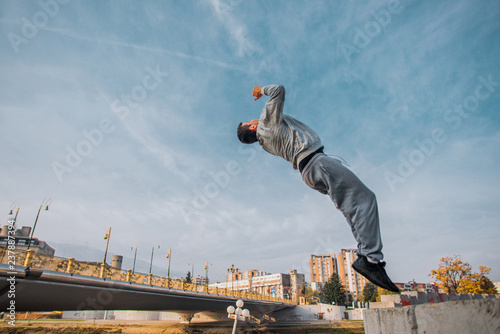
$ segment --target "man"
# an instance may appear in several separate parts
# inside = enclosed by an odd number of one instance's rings
[[[387,275],[384,266],[377,203],[375,195],[348,169],[338,160],[323,154],[323,146],[319,137],[310,127],[283,113],[285,98],[285,88],[280,85],[270,85],[265,87],[255,86],[252,93],[255,101],[265,95],[270,97],[264,108],[259,120],[253,120],[249,122],[239,124],[237,131],[237,136],[242,143],[251,144],[258,141],[265,151],[283,158],[292,163],[293,168],[299,170],[305,183],[310,187],[324,194],[328,194],[335,205],[343,214],[351,227],[354,237],[358,243],[357,258],[352,267],[359,273],[378,286],[394,292],[399,292],[398,288]]]

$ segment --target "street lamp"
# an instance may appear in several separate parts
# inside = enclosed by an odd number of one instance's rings
[[[111,227],[108,229],[106,229],[106,233],[104,237],[105,241],[106,239],[107,241],[105,252],[103,263],[106,264],[106,261],[108,249],[110,239],[111,231]]]
[[[100,278],[101,278],[105,279],[106,265],[106,261],[108,249],[111,233],[111,227],[108,229],[106,229],[106,235],[105,233],[104,239],[107,240],[106,246],[103,263],[101,265]]]
[[[171,253],[171,249],[168,249],[166,256],[166,258],[168,258],[169,259],[168,266],[167,278],[170,279],[170,272],[171,256],[172,256]]]
[[[192,263],[189,259],[190,262],[187,263],[188,266],[191,265],[191,276],[193,280],[194,278],[194,260]]]
[[[232,334],[236,334],[237,322],[239,320],[245,321],[246,318],[250,316],[250,313],[248,309],[243,309],[242,311],[242,308],[244,304],[243,300],[240,299],[236,301],[236,303],[237,308],[236,309],[231,305],[227,307],[228,317],[234,319],[234,323],[233,327]]]
[[[207,262],[205,262],[204,268],[206,271],[206,283],[208,286],[208,273],[209,263]]]
[[[38,211],[34,225],[29,238],[27,250],[29,250],[31,245],[31,243],[34,233],[41,210],[44,205],[45,207],[45,211],[48,211],[49,206],[52,202],[52,198],[48,197],[49,198],[45,198],[40,206],[39,210]]]
[[[234,273],[238,272],[239,270],[239,269],[234,267],[234,264],[232,264],[232,267],[228,269],[227,268],[228,273],[231,273],[232,290],[233,293],[234,291]],[[226,287],[227,289],[227,285],[226,283]]]
[[[208,287],[209,283],[208,274],[209,262],[205,262],[205,264],[204,268],[206,271],[206,281],[205,283],[206,293],[208,293]]]
[[[156,245],[159,249],[160,248],[159,241],[158,244],[156,244],[154,243],[152,247],[151,259],[149,272],[148,277],[148,285],[152,285],[152,276],[153,278],[152,271],[152,266],[154,253],[155,247]]]
[[[152,267],[154,252],[155,246],[157,246],[159,250],[160,246],[158,241],[158,244],[153,243],[152,250],[151,259],[149,273],[151,276],[152,272]]]
[[[11,229],[14,229],[15,232],[15,224],[17,220],[17,218],[19,211],[20,207],[18,202],[16,201],[11,204],[10,209],[9,215],[11,216],[13,215],[13,211],[16,210],[16,211],[13,221]],[[11,220],[12,219],[9,219],[9,223]],[[17,206],[17,211],[16,209]]]
[[[136,259],[137,253],[137,243],[135,246],[135,251],[133,265],[132,274],[136,273],[135,272]],[[133,246],[131,246],[131,250],[133,250]]]

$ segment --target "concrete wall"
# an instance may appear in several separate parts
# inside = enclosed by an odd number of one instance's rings
[[[381,302],[369,302],[369,309],[378,308],[384,308],[423,304],[428,303],[438,303],[450,301],[480,300],[485,299],[498,299],[500,295],[474,294],[460,294],[438,293],[433,293],[417,291],[405,291],[398,295],[381,295]]]
[[[97,311],[89,310],[84,310],[82,311],[63,311],[62,318],[63,319],[80,319],[84,320],[97,319],[114,319],[114,311],[107,311],[101,310]]]
[[[133,311],[64,311],[62,317],[64,319],[99,319],[135,321],[163,321],[182,322],[187,315],[174,312],[158,311]],[[194,314],[192,318],[188,318],[193,322],[223,321],[227,321],[227,312],[211,313],[200,313]]]
[[[366,310],[364,316],[365,334],[403,334],[408,333],[412,334],[435,333],[447,334],[466,333],[475,333],[490,334],[500,333],[500,299],[488,299],[474,300],[455,301],[451,301],[440,303],[431,303],[419,305],[414,305],[391,308],[386,308],[370,309]]]
[[[114,312],[114,316],[116,320],[144,320],[149,321],[160,320],[160,314],[162,313],[166,313],[168,312],[148,311],[112,311]],[[178,314],[169,312],[169,314],[172,314],[175,318],[176,320],[179,319]]]
[[[358,308],[356,309],[348,310],[346,311],[348,315],[347,320],[363,320],[364,318],[364,311],[367,309],[362,308]]]
[[[299,321],[320,320],[334,321],[341,320],[345,319],[345,314],[346,308],[343,306],[337,306],[326,304],[320,304],[316,305],[303,305],[297,306],[291,309],[288,309],[273,313],[272,316],[276,321]]]
[[[317,305],[303,305],[277,312],[271,314],[271,318],[276,321],[309,321],[314,320],[337,321],[348,319],[351,320],[363,320],[363,309],[346,310],[345,306],[337,306],[326,304],[319,304]],[[182,321],[185,315],[172,312],[144,311],[71,311],[63,311],[63,319],[103,319],[128,320],[147,320],[152,321],[156,320],[167,321]],[[196,313],[191,320],[191,322],[204,321],[227,321],[227,312],[220,313]]]

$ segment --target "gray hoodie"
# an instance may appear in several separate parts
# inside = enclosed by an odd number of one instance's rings
[[[270,97],[265,106],[259,120],[259,124],[257,130],[257,139],[265,151],[274,155],[279,156],[292,163],[293,168],[297,170],[301,161],[310,154],[323,147],[320,139],[314,131],[306,125],[288,115],[283,115],[283,110],[285,99],[285,90],[283,86],[279,85],[269,85],[262,88],[262,94],[267,95]]]

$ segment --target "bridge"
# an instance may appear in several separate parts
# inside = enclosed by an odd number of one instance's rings
[[[3,263],[0,267],[0,307],[8,312],[15,308],[15,312],[32,311],[97,310],[124,310],[173,311],[189,317],[199,312],[224,312],[229,305],[234,305],[237,299],[243,299],[246,307],[253,315],[258,316],[293,307],[293,304],[280,301],[252,299],[243,294],[230,296],[223,294],[210,293],[113,280],[65,273],[41,269],[33,269],[26,267],[16,267],[12,269]]]

